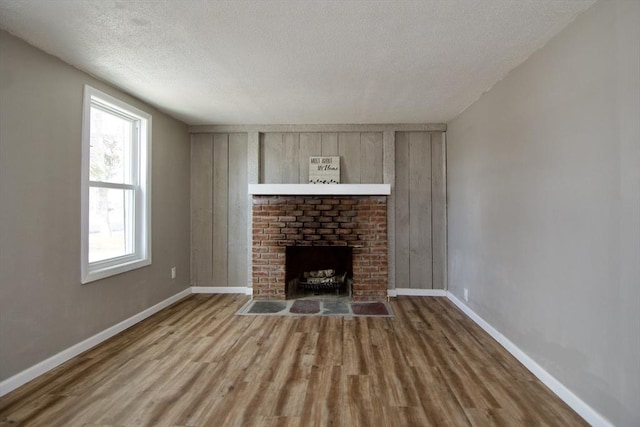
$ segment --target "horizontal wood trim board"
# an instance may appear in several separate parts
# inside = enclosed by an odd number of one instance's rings
[[[401,288],[387,290],[390,297],[405,296],[416,296],[439,297],[447,297],[447,291],[442,289],[423,289]]]
[[[447,292],[447,297],[451,301],[462,311],[501,345],[519,361],[555,394],[590,424],[595,427],[614,427],[610,422],[577,396],[530,357],[512,342],[477,314],[470,308],[460,300],[452,292]]]
[[[217,287],[213,286],[209,287],[199,287],[195,286],[190,289],[192,289],[192,293],[197,294],[237,294],[252,295],[252,288],[250,287],[239,286],[235,287]]]
[[[76,356],[94,347],[121,332],[180,300],[192,294],[191,288],[188,288],[135,315],[86,339],[11,377],[5,380],[0,383],[0,396],[3,396],[39,376],[44,374]]]
[[[248,194],[257,195],[356,195],[388,195],[392,192],[390,184],[248,184]]]
[[[247,133],[251,132],[274,133],[301,132],[368,132],[403,131],[407,132],[416,131],[441,132],[446,132],[448,126],[444,123],[428,123],[424,124],[325,124],[307,125],[303,124],[281,125],[195,125],[189,126],[189,133]]]

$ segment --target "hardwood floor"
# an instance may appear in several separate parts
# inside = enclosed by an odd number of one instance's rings
[[[381,426],[588,425],[552,393],[507,352],[445,298],[399,297],[390,301],[397,318],[285,317],[233,316],[249,297],[237,295],[192,295],[0,399],[0,425],[69,426]]]

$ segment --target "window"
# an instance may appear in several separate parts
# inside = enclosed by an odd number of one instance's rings
[[[89,86],[85,86],[83,108],[82,151],[82,273],[81,282],[86,283],[151,264],[150,199],[151,116],[146,113]]]

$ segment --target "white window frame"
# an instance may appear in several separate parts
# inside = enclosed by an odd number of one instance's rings
[[[151,115],[88,85],[84,85],[82,129],[81,230],[81,284],[87,283],[146,266],[151,264],[151,141],[152,119]],[[89,263],[89,193],[92,187],[134,190],[134,253]],[[94,105],[130,119],[134,122],[136,130],[132,147],[134,167],[133,172],[137,177],[133,184],[127,184],[96,182],[90,180],[90,151],[91,109]]]

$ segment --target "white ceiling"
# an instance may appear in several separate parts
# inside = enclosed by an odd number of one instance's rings
[[[83,70],[113,84],[190,124],[440,123],[450,121],[596,0],[458,0],[388,1],[286,0],[280,1],[136,0],[0,0],[0,27]]]

